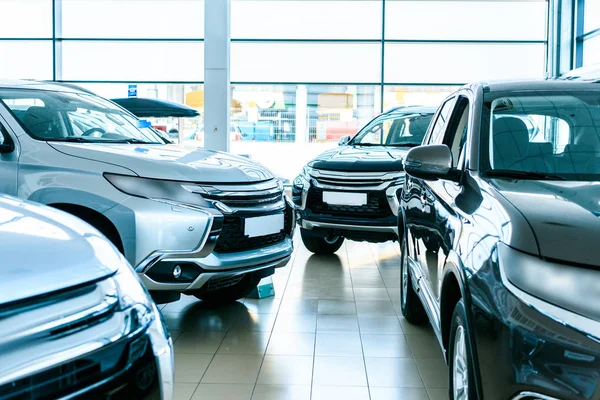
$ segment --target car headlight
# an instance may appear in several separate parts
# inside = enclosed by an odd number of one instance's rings
[[[312,168],[308,166],[304,166],[302,171],[301,176],[305,178],[307,180],[309,180],[313,171],[313,169]]]
[[[125,310],[136,305],[141,305],[146,307],[151,310],[152,308],[152,301],[149,294],[131,267],[127,264],[123,263],[117,272],[113,277],[113,280],[117,287],[121,309]]]
[[[104,176],[116,189],[128,195],[155,200],[166,200],[197,207],[210,207],[208,203],[201,195],[207,192],[200,186],[194,183],[177,181],[158,180],[127,175],[111,174],[105,173]]]
[[[600,321],[600,288],[597,284],[600,280],[600,271],[597,270],[545,261],[535,256],[529,255],[513,249],[504,244],[498,244],[498,250],[499,264],[503,282],[514,294],[521,298],[527,297],[529,303],[544,313],[589,333],[589,324],[582,325],[581,320],[576,317],[579,316],[596,321]],[[569,317],[570,312],[578,315]],[[600,335],[596,328],[595,334]]]
[[[390,186],[403,186],[405,181],[405,177],[406,177],[405,173],[402,173],[402,174],[393,180]]]

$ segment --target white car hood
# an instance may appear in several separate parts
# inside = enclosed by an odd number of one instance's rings
[[[263,166],[246,158],[210,150],[172,145],[114,144],[86,143],[65,143],[53,142],[49,145],[62,153],[72,156],[112,164],[126,168],[140,176],[149,178],[186,181],[204,183],[244,183],[262,181],[271,179],[275,176]]]
[[[0,305],[35,297],[81,285],[102,279],[116,272],[119,266],[125,266],[126,262],[113,246],[96,230],[76,217],[49,207],[44,207],[18,199],[0,195],[0,243],[2,243],[2,258],[0,262]]]

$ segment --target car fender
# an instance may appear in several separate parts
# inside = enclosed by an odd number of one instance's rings
[[[478,357],[477,346],[474,340],[473,334],[474,330],[473,326],[474,324],[472,312],[472,304],[470,295],[466,270],[459,255],[455,250],[451,249],[448,254],[444,268],[442,284],[442,291],[440,297],[441,302],[443,307],[443,300],[446,294],[444,289],[445,287],[444,283],[451,275],[457,280],[463,301],[465,305],[467,317],[467,329],[469,330],[471,339],[469,342],[473,363],[473,367],[477,396],[478,399],[483,399],[483,392],[481,383],[481,379],[478,367]]]

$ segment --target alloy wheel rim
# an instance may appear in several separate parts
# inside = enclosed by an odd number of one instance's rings
[[[455,335],[453,359],[453,395],[454,400],[468,400],[468,392],[469,394],[468,385],[469,384],[468,377],[468,368],[466,352],[466,347],[465,332],[463,327],[459,326]]]
[[[402,263],[401,267],[402,269],[402,296],[401,300],[404,307],[406,306],[407,295],[408,285],[408,257],[406,253],[406,245],[403,240],[402,253]]]

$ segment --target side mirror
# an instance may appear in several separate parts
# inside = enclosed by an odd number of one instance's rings
[[[404,168],[407,174],[415,178],[434,181],[440,179],[458,181],[459,175],[458,171],[452,168],[452,155],[448,146],[444,145],[427,145],[416,147],[410,150],[407,154],[404,161]]]
[[[340,138],[338,142],[338,145],[341,146],[345,145],[349,143],[351,139],[351,136],[344,136]]]
[[[0,154],[5,154],[12,153],[15,149],[14,143],[13,142],[10,138],[6,132],[3,127],[0,127]]]

